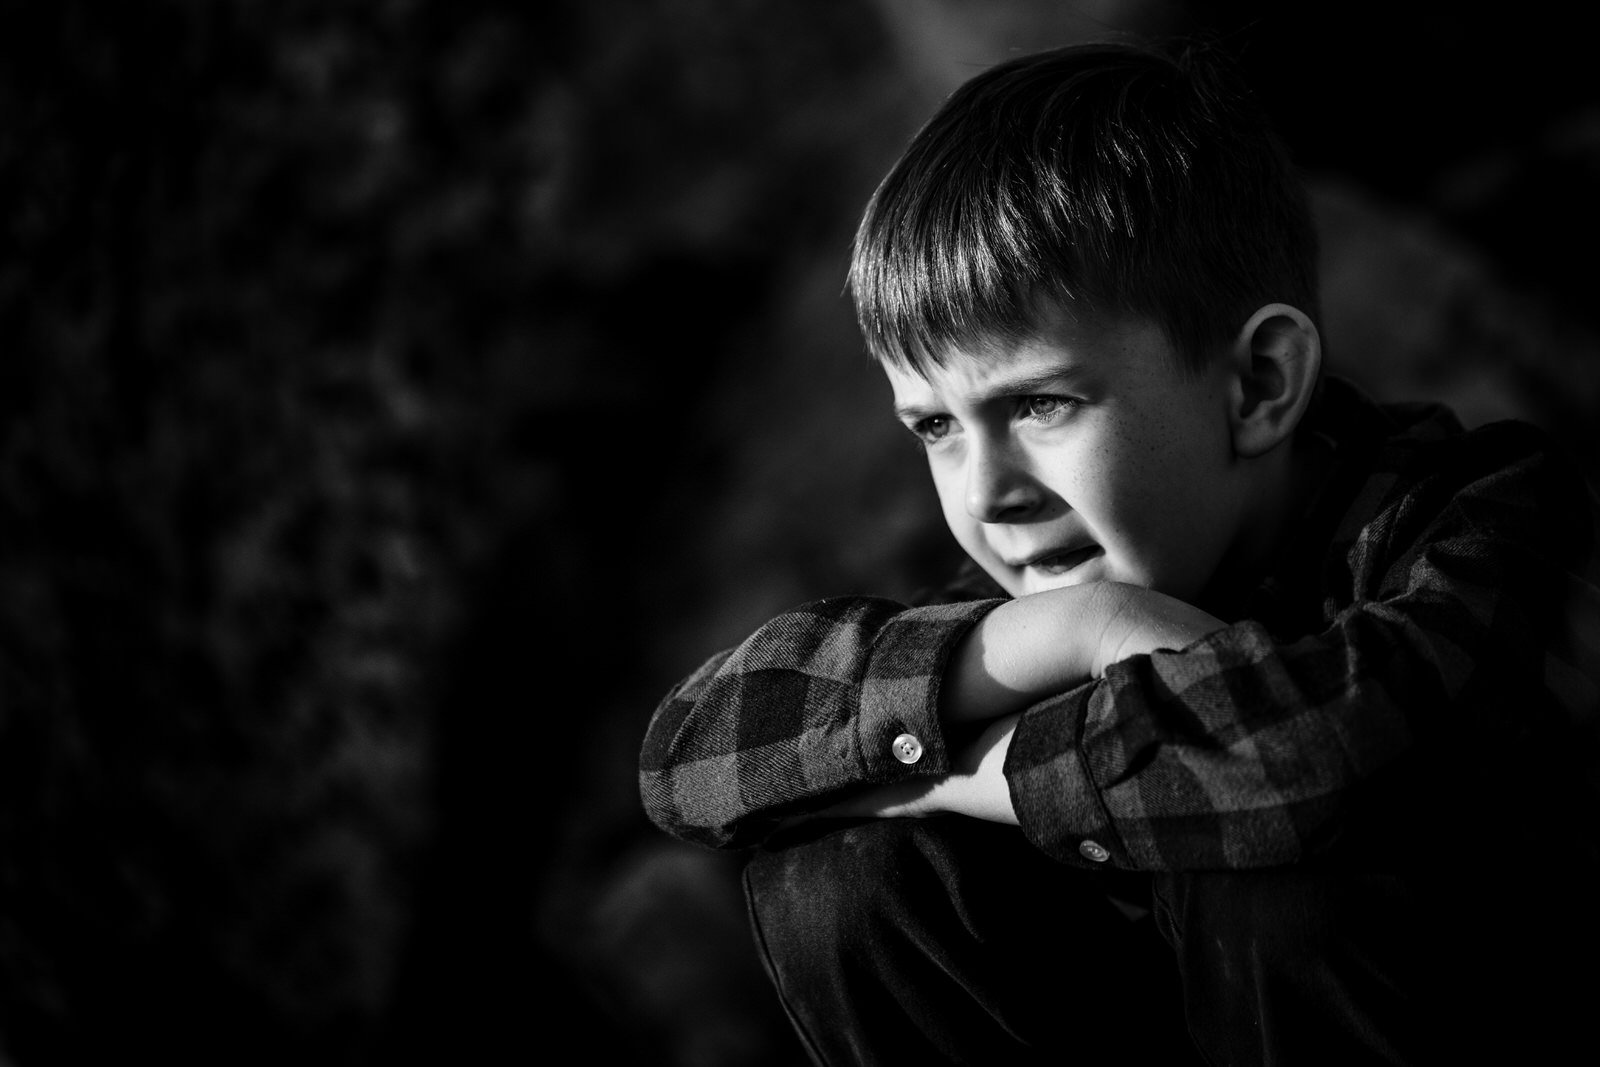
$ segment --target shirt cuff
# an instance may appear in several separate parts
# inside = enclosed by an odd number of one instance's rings
[[[1117,831],[1088,769],[1081,746],[1086,715],[1100,684],[1093,681],[1032,706],[1021,715],[1010,744],[1004,768],[1013,805],[1025,838],[1056,861],[1089,869],[1132,866],[1125,845]]]
[[[946,666],[956,644],[975,624],[1005,600],[992,599],[912,608],[897,614],[875,637],[860,685],[857,739],[867,781],[888,782],[908,777],[947,773],[950,768],[950,757],[938,714],[939,696]]]

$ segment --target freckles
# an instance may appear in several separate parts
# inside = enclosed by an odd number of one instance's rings
[[[1171,435],[1169,428],[1160,419],[1152,419],[1147,423],[1122,424],[1104,441],[1097,445],[1095,458],[1112,469],[1120,471],[1122,476],[1139,475],[1158,467],[1162,458],[1168,451],[1166,444]]]

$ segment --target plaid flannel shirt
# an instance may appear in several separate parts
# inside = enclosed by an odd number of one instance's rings
[[[1330,378],[1311,429],[1334,443],[1335,463],[1312,508],[1274,559],[1239,620],[1182,649],[1130,657],[1107,668],[1103,677],[1033,705],[1020,717],[1004,768],[1026,838],[1063,863],[1145,870],[1241,868],[1296,862],[1365,835],[1436,834],[1438,824],[1525,825],[1526,810],[1551,805],[1579,814],[1584,834],[1592,829],[1600,603],[1589,580],[1593,521],[1585,481],[1528,425],[1503,421],[1467,433],[1445,408],[1429,405],[1374,405],[1345,383]],[[784,815],[821,807],[852,787],[948,772],[952,758],[937,712],[942,672],[958,640],[1005,595],[973,566],[963,578],[917,607],[865,596],[823,599],[778,616],[736,648],[717,654],[667,694],[650,722],[641,757],[641,795],[651,820],[676,837],[714,847],[746,847],[764,841]]]

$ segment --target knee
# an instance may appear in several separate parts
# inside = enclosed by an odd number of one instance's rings
[[[1252,985],[1280,974],[1299,985],[1367,971],[1399,980],[1415,967],[1421,920],[1411,888],[1404,880],[1383,875],[1328,875],[1306,869],[1173,875],[1157,887],[1164,929],[1186,967],[1222,983],[1237,982]]]
[[[930,830],[919,820],[888,820],[854,824],[758,853],[746,865],[743,884],[752,920],[769,951],[786,956],[870,951],[871,944],[928,897],[928,883],[937,876],[925,853]]]

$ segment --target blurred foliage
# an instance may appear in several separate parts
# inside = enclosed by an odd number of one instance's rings
[[[199,2],[8,4],[0,118],[0,334],[6,339],[0,405],[0,783],[0,1045],[18,1063],[84,1061],[142,1051],[174,1060],[284,1061],[352,1062],[408,1040],[460,1051],[472,1031],[538,1048],[541,1021],[597,1018],[604,991],[577,992],[535,930],[538,892],[554,862],[604,863],[605,835],[637,829],[632,777],[643,643],[662,583],[641,578],[675,551],[652,523],[672,488],[700,481],[685,433],[735,330],[769,301],[780,248],[801,249],[834,217],[839,130],[821,117],[841,112],[878,38],[851,5]],[[585,739],[628,708],[598,805],[581,790]],[[586,854],[562,854],[569,809],[588,810]]]

